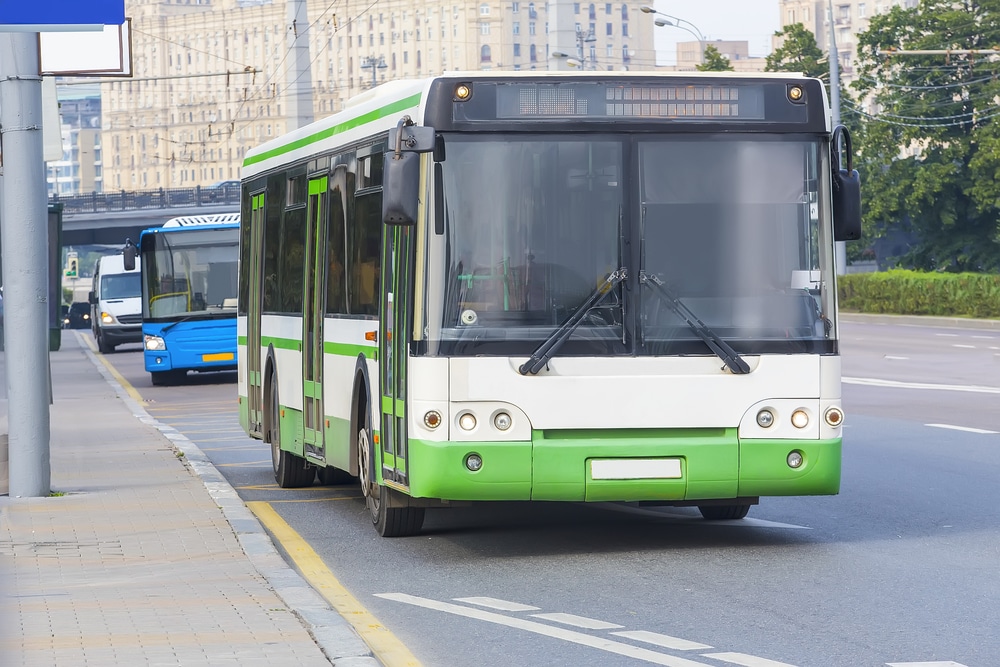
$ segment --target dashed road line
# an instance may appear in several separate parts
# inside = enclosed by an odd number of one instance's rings
[[[638,630],[640,631],[623,631],[610,633],[613,635],[625,638],[652,644],[665,648],[684,651],[691,650],[705,650],[712,649],[712,646],[662,634],[648,631]]]
[[[705,654],[702,656],[747,667],[796,667],[791,664],[758,657],[741,653],[729,652]]]
[[[842,383],[847,384],[893,388],[947,391],[992,394],[1000,394],[1000,387],[968,385],[953,385],[929,383],[907,382],[872,378],[842,377]]]
[[[621,628],[625,626],[566,613],[541,613],[531,615],[532,617],[581,628],[595,630],[608,630]]]
[[[462,598],[453,598],[454,601],[477,605],[499,610],[515,612],[520,611],[537,611],[541,608],[533,606],[512,602],[489,597],[466,597]]]

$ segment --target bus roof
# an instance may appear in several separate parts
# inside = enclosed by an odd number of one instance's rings
[[[807,78],[802,74],[790,72],[688,72],[634,71],[615,72],[601,71],[547,71],[529,70],[499,73],[494,71],[448,72],[433,77],[388,81],[348,100],[343,110],[275,138],[247,151],[242,168],[242,179],[246,180],[278,166],[299,161],[318,152],[354,142],[395,127],[402,115],[409,115],[416,124],[422,124],[427,95],[434,81],[442,79],[490,80],[545,79],[572,78],[577,80],[591,78],[621,81],[638,78],[684,79],[689,80],[703,78],[707,80],[722,78],[733,80],[775,79],[790,80]]]
[[[162,226],[163,228],[184,227],[193,227],[209,225],[232,224],[238,224],[240,221],[240,212],[234,212],[232,213],[222,213],[202,215],[182,216],[173,218],[165,222]]]

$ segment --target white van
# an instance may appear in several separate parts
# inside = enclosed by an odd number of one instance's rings
[[[97,262],[93,277],[93,287],[89,295],[92,310],[91,314],[92,330],[99,349],[103,353],[112,353],[117,345],[128,343],[140,343],[142,338],[141,289],[141,275],[138,258],[134,270],[125,270],[123,254],[101,256]]]

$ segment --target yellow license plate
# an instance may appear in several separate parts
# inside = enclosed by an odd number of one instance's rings
[[[206,354],[202,355],[202,360],[206,362],[219,361],[226,361],[234,359],[234,354],[230,352],[225,353],[220,353]]]

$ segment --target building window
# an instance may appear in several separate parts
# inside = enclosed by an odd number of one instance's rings
[[[627,37],[629,36],[628,29],[628,23],[623,23],[622,26],[622,35],[623,37]]]
[[[611,23],[607,23],[606,26],[606,35],[611,36],[613,36],[613,24]]]
[[[485,63],[487,62],[491,62],[491,50],[488,44],[481,47],[481,53],[480,58],[481,62]]]
[[[536,35],[536,25],[534,21],[530,21],[529,24],[529,35]]]
[[[864,18],[866,15],[866,3],[862,2],[857,5],[858,18]]]
[[[515,14],[519,12],[519,2],[513,2],[512,5],[512,13],[516,13]]]
[[[486,3],[482,3],[479,8],[479,12],[481,16],[490,16],[490,6]]]
[[[628,5],[624,3],[621,7],[622,18],[623,22],[628,20]]]
[[[513,26],[512,30],[514,35],[519,35],[520,33],[520,26],[519,22],[515,21],[514,23],[513,21]]]
[[[481,35],[490,35],[490,22],[480,22],[480,31]]]
[[[514,43],[513,46],[513,56],[516,57],[520,57],[521,55],[520,43]]]
[[[595,4],[590,4],[589,7],[589,19],[592,21],[596,20],[596,8]]]
[[[529,59],[532,63],[537,61],[537,49],[535,44],[531,44],[529,47]]]

